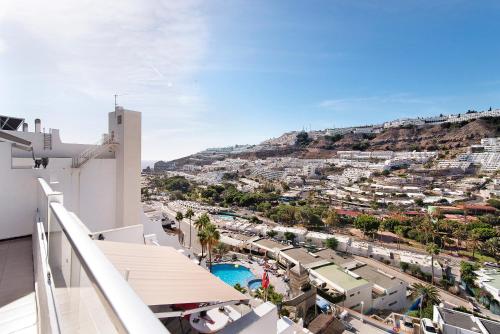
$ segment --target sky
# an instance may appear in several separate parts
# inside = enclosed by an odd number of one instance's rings
[[[60,128],[63,141],[93,143],[107,130],[107,113],[114,109],[114,94],[118,94],[118,103],[126,108],[142,112],[142,159],[147,160],[168,160],[188,155],[207,148],[244,144],[255,144],[288,131],[379,123],[396,118],[458,113],[471,109],[480,110],[500,106],[500,1],[389,1],[356,1],[184,0],[180,1],[140,0],[50,0],[0,0],[0,114],[26,118],[32,127],[34,118],[41,118],[43,128]]]

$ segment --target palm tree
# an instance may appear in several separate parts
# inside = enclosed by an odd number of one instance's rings
[[[336,210],[334,209],[330,210],[329,210],[324,223],[330,229],[334,226],[336,226],[339,222],[340,218]]]
[[[424,309],[428,304],[429,303],[433,303],[431,304],[435,305],[440,303],[439,293],[438,289],[434,286],[426,284],[420,283],[415,283],[413,286],[417,294],[421,296],[422,300],[421,299],[420,314],[423,307]]]
[[[401,240],[404,236],[404,230],[402,226],[398,225],[399,226],[396,226],[394,230],[398,237],[398,249],[400,249],[400,244]]]
[[[468,240],[472,246],[472,258],[475,259],[475,252],[478,247],[478,246],[480,243],[480,235],[474,230],[473,229],[469,235],[469,239]]]
[[[206,245],[208,249],[209,257],[209,271],[211,271],[212,265],[212,251],[213,247],[217,245],[219,242],[220,238],[220,234],[215,225],[211,224],[210,224],[205,228],[206,240]]]
[[[425,239],[426,243],[430,241],[434,242],[435,231],[435,227],[432,221],[432,219],[430,215],[426,215],[424,219],[420,225],[420,228],[425,236]]]
[[[467,238],[467,229],[465,225],[461,224],[460,224],[452,231],[453,235],[456,239],[456,242],[458,249],[461,248],[461,240],[463,240]]]
[[[184,244],[184,239],[182,233],[181,226],[180,228],[180,223],[183,219],[184,218],[182,212],[177,212],[176,215],[175,219],[178,221],[179,239],[180,242],[181,240],[181,234],[182,236],[182,244]]]
[[[202,231],[203,230],[211,223],[210,220],[210,219],[207,213],[205,213],[201,215],[194,223],[195,229],[196,227],[198,231]]]
[[[199,242],[201,246],[201,252],[202,250],[201,257],[202,259],[204,256],[204,251],[207,244],[207,235],[206,230],[199,230],[197,234]]]
[[[213,251],[215,255],[216,254],[221,257],[222,257],[228,253],[228,249],[226,245],[220,242],[214,247]]]
[[[190,227],[189,232],[189,248],[193,247],[192,246],[192,221],[191,221],[194,214],[193,210],[190,208],[188,208],[184,216],[189,219],[189,223]]]
[[[182,213],[183,212],[177,212],[176,215],[175,219],[178,221],[179,225],[179,231],[180,229],[180,223],[183,219],[184,217]]]
[[[434,243],[432,241],[431,243],[427,245],[426,249],[427,253],[431,255],[431,272],[432,270],[431,279],[431,284],[434,285],[434,255],[438,255],[440,251],[439,247]]]

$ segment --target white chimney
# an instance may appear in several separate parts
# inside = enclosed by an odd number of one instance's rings
[[[35,118],[35,133],[40,133],[41,131],[41,120],[37,118],[36,120]]]

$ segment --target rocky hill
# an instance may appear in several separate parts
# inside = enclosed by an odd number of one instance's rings
[[[478,144],[482,138],[489,137],[496,137],[500,136],[500,117],[473,120],[469,122],[457,123],[448,123],[418,127],[389,128],[378,134],[347,134],[340,137],[334,137],[324,136],[312,141],[307,145],[303,146],[299,151],[299,156],[310,158],[319,156],[324,157],[332,156],[335,151],[344,150],[355,150],[372,151],[381,150],[404,151],[440,151],[447,154],[454,155],[458,153],[466,151],[469,146],[474,144]]]
[[[381,150],[404,151],[441,151],[445,156],[453,157],[460,153],[465,152],[470,145],[478,144],[483,137],[500,137],[500,117],[489,117],[460,123],[449,123],[421,126],[409,126],[397,128],[388,128],[377,134],[371,134],[350,133],[340,136],[317,135],[317,132],[299,143],[293,140],[290,136],[296,137],[300,132],[289,132],[278,138],[266,141],[245,152],[234,154],[230,153],[208,154],[202,152],[176,160],[176,168],[186,164],[202,165],[229,157],[233,158],[258,159],[281,156],[289,156],[303,158],[327,158],[335,156],[337,151],[348,150],[374,151]]]

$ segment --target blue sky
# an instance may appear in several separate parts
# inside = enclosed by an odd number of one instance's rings
[[[500,89],[500,3],[493,1],[206,1],[70,1],[54,0],[49,2],[0,0],[0,113],[25,117],[31,122],[39,116],[46,127],[60,128],[65,141],[93,142],[106,130],[107,114],[113,107],[113,94],[118,93],[120,105],[143,112],[143,159],[173,159],[210,147],[259,142],[291,130],[374,123],[396,118],[461,112],[468,109],[499,107]]]

